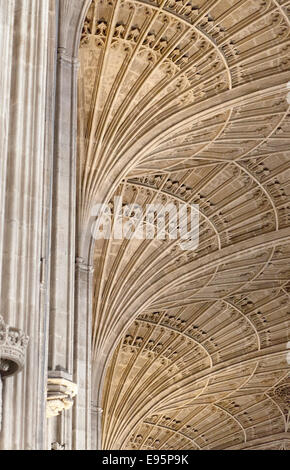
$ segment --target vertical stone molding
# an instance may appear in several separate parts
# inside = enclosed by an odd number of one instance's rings
[[[80,380],[79,364],[85,368],[80,352],[87,348],[87,338],[83,344],[75,340],[79,328],[86,330],[86,323],[81,323],[75,308],[75,259],[77,250],[76,245],[76,209],[77,205],[76,178],[77,159],[76,150],[77,128],[77,77],[79,63],[77,57],[82,26],[86,10],[91,0],[59,0],[59,8],[56,67],[55,74],[55,104],[54,127],[52,216],[51,221],[52,236],[51,243],[50,274],[50,301],[48,369],[53,370],[60,368],[68,372],[78,386],[79,392],[76,398],[77,411],[73,408],[72,413],[66,413],[56,416],[57,423],[50,431],[50,442],[66,442],[66,449],[77,448],[75,442],[79,435],[83,435],[83,429],[79,429],[75,432],[74,416],[79,413],[84,415],[84,410],[78,406],[82,402],[83,392],[83,387],[87,388],[87,383]]]
[[[94,268],[81,258],[76,258],[76,275],[75,294],[76,302],[75,307],[76,311],[75,316],[74,353],[75,354],[74,369],[74,377],[77,383],[82,385],[81,389],[76,399],[76,405],[73,410],[73,443],[74,449],[90,449],[91,443],[91,338],[92,324],[91,320],[92,304],[92,289]]]
[[[7,171],[9,127],[9,115],[10,95],[11,81],[12,59],[13,32],[14,18],[13,12],[15,0],[0,0],[0,45],[1,49],[0,68],[0,144],[0,228],[0,266],[2,262],[3,250],[3,242],[5,206],[6,181]],[[2,274],[0,269],[0,286],[1,284],[1,276]]]
[[[1,433],[2,425],[2,389],[3,387],[2,382],[2,378],[0,374],[0,431]]]
[[[0,0],[0,35],[1,39],[0,74],[1,127],[0,134],[1,169],[0,194],[0,278],[0,311],[5,313],[5,319],[9,325],[18,325],[30,336],[30,347],[28,348],[25,372],[6,381],[3,391],[2,431],[0,438],[0,449],[37,449],[42,447],[43,443],[44,416],[39,419],[39,411],[42,405],[45,384],[40,384],[37,375],[43,367],[44,357],[41,353],[43,340],[43,319],[39,311],[40,299],[40,275],[41,241],[43,230],[42,211],[44,191],[45,145],[45,124],[47,68],[49,0]]]
[[[92,443],[91,445],[92,449],[96,449],[100,450],[101,448],[101,436],[102,422],[103,410],[104,409],[99,406],[92,403],[91,408],[91,414],[92,436]]]
[[[52,442],[65,442],[68,449],[72,447],[72,436],[74,436],[74,449],[80,441],[85,446],[85,434],[90,427],[90,418],[86,420],[86,426],[79,431],[73,423],[72,410],[57,416],[59,430],[48,440],[46,434],[46,404],[47,370],[56,370],[58,366],[74,378],[74,373],[81,391],[79,403],[89,402],[85,412],[90,417],[90,391],[90,363],[85,368],[86,382],[82,381],[83,357],[90,358],[90,319],[85,321],[86,334],[83,336],[79,322],[92,314],[86,307],[79,315],[75,313],[76,199],[76,149],[78,49],[84,17],[91,0],[0,0],[0,43],[2,52],[0,58],[0,223],[0,311],[4,311],[7,322],[11,325],[17,324],[29,335],[31,343],[27,353],[27,366],[24,373],[6,382],[3,388],[3,424],[0,439],[0,449],[37,449],[50,448]],[[75,414],[82,420],[83,407]]]

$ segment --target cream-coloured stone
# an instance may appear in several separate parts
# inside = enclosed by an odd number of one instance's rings
[[[108,449],[204,449],[259,445],[280,446],[286,419],[268,394],[278,378],[284,374],[289,327],[287,320],[289,274],[286,267],[289,253],[289,106],[287,100],[289,73],[288,51],[289,23],[285,9],[277,1],[234,3],[203,1],[197,7],[191,2],[148,2],[136,0],[123,2],[93,1],[86,18],[81,41],[79,87],[79,185],[83,230],[79,255],[95,265],[93,316],[93,402],[103,407],[102,440],[100,445],[100,421],[93,410],[93,444]],[[147,203],[200,204],[200,244],[195,253],[182,252],[177,242],[110,240],[91,242],[91,208],[95,203],[112,201],[115,195],[122,195],[126,203],[137,203],[144,210]],[[256,386],[261,392],[261,404],[254,408]],[[269,443],[257,439],[269,435]],[[281,433],[277,443],[272,435]]]
[[[4,382],[0,449],[142,449],[153,450],[190,449],[289,449],[289,347],[290,239],[289,16],[289,2],[274,0],[221,1],[129,0],[0,0],[0,311],[7,323],[23,330],[30,337],[26,359],[15,343],[12,349],[0,347],[2,376],[10,372],[13,359],[21,373]],[[182,251],[175,241],[91,240],[93,204],[108,202],[121,193],[126,203],[138,203],[143,209],[147,203],[200,204],[200,244],[194,253]],[[0,377],[0,410],[2,384]]]
[[[78,394],[78,388],[76,384],[66,378],[66,374],[54,372],[49,374],[47,388],[47,418],[51,418],[60,415],[63,411],[71,409],[73,405],[73,398]]]

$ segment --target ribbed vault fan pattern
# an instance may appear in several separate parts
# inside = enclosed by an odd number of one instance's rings
[[[122,196],[124,203],[137,203],[142,207],[149,203],[200,204],[200,242],[196,252],[182,251],[177,241],[169,240],[98,240],[95,246],[93,345],[95,382],[106,371],[103,389],[96,391],[98,405],[103,407],[103,447],[111,449],[167,449],[290,448],[289,421],[289,366],[286,353],[289,339],[290,289],[290,117],[288,101],[290,30],[289,22],[290,0],[94,0],[88,12],[81,41],[79,87],[79,206],[82,225],[89,224],[91,207],[97,202],[111,202],[115,195]]]

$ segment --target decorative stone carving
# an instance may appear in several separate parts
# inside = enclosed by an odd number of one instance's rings
[[[0,316],[0,373],[1,377],[6,377],[11,376],[17,373],[22,370],[25,360],[25,354],[28,343],[29,338],[20,330],[10,326],[6,325],[2,316]]]
[[[0,316],[0,431],[2,424],[2,378],[11,376],[21,371],[25,361],[25,354],[29,338],[20,330],[6,325],[2,316]]]
[[[68,410],[72,408],[73,404],[73,399],[77,394],[77,385],[71,381],[70,375],[63,371],[54,371],[49,373],[47,391],[47,418],[51,418],[60,415],[64,410]]]
[[[53,442],[51,445],[51,450],[56,451],[61,451],[65,450],[65,445],[62,445],[57,442]]]
[[[290,410],[290,380],[287,381],[287,382],[277,386],[274,391],[274,394],[278,399],[280,401],[285,405],[288,410]]]

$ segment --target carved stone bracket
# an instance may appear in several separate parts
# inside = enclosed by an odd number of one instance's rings
[[[69,410],[73,405],[73,399],[77,394],[77,385],[71,381],[70,375],[63,371],[52,371],[54,372],[49,372],[47,390],[47,418],[51,418],[59,415],[65,410]]]
[[[0,374],[2,378],[5,377],[11,376],[21,371],[24,365],[25,359],[25,354],[29,339],[21,330],[6,325],[2,316],[0,316]]]
[[[2,379],[14,375],[21,371],[24,365],[26,350],[29,339],[21,330],[6,325],[2,316],[0,316],[0,429],[1,431],[2,417]]]
[[[60,444],[57,442],[53,442],[51,445],[51,450],[56,451],[61,451],[65,450],[65,445]]]

